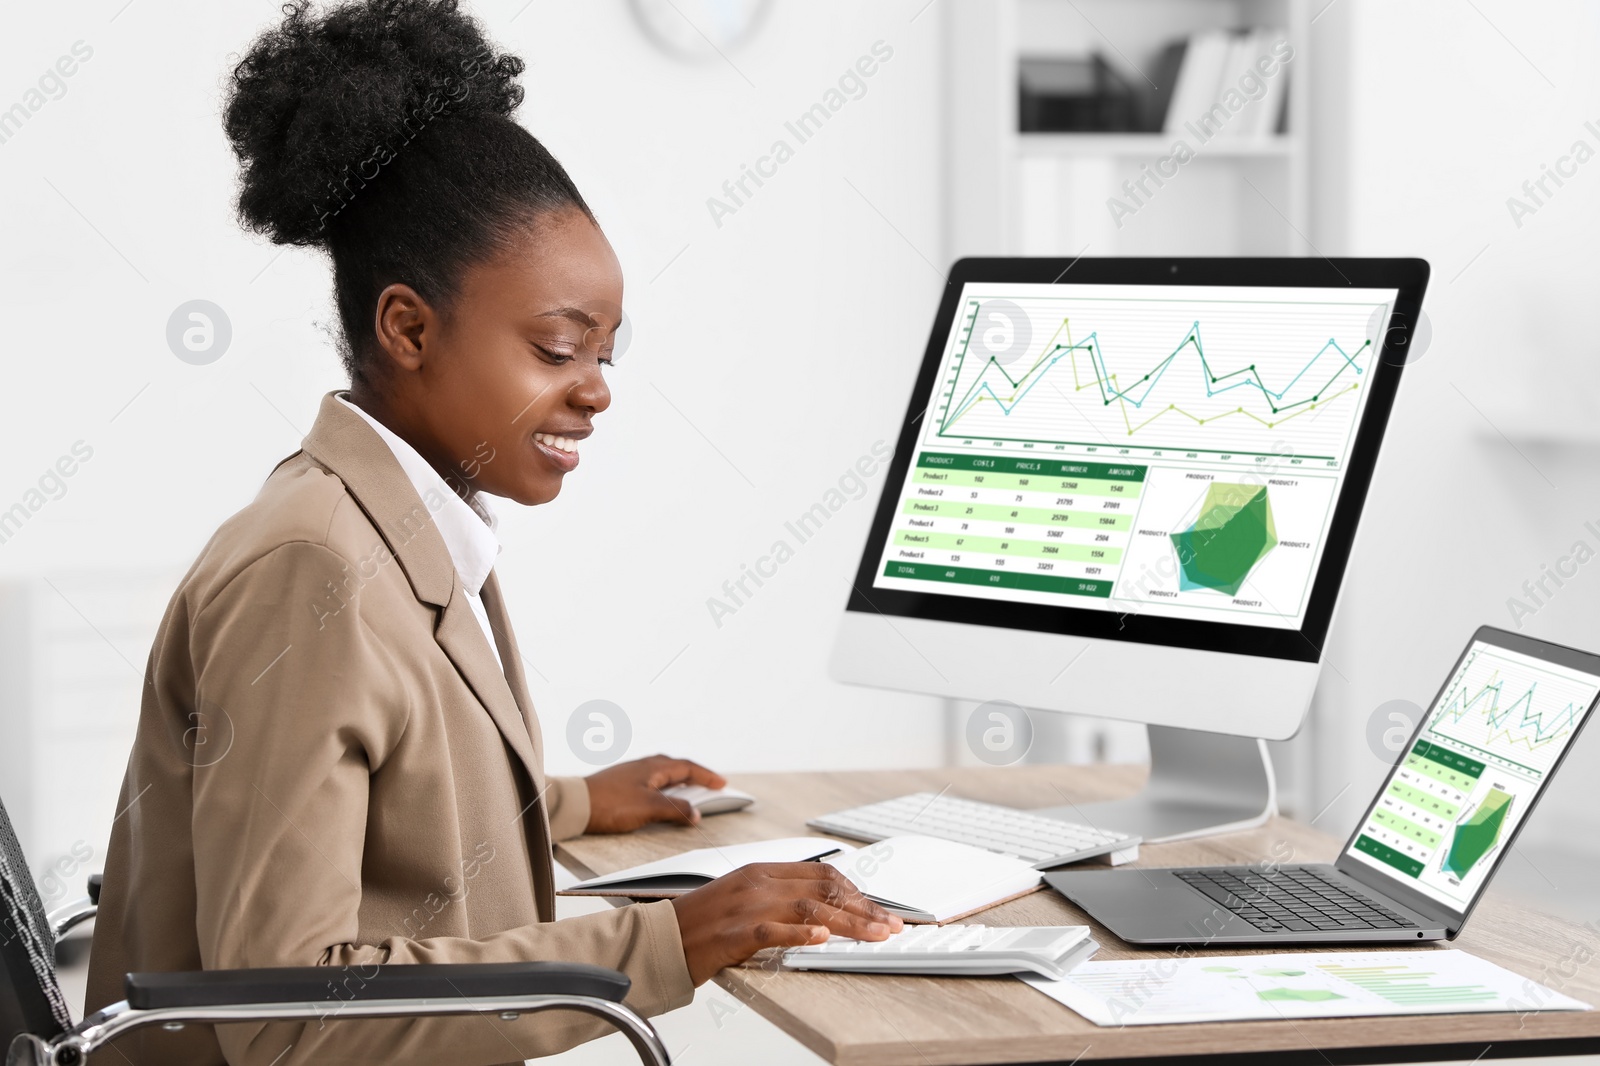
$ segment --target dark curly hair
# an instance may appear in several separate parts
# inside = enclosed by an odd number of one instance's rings
[[[372,315],[378,294],[389,284],[402,281],[447,314],[465,268],[504,248],[543,212],[570,207],[594,217],[564,169],[537,140],[510,117],[525,95],[516,81],[526,66],[516,55],[495,52],[475,20],[457,10],[459,0],[354,0],[317,18],[308,17],[309,0],[284,3],[282,23],[259,36],[233,70],[223,126],[242,168],[237,209],[240,224],[280,244],[321,247],[330,254],[342,339],[339,352],[353,383],[376,384]]]

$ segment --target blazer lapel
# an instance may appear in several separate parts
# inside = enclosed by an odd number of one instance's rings
[[[489,712],[500,732],[527,769],[537,795],[542,797],[545,787],[545,778],[534,743],[505,674],[500,670],[466,599],[465,591],[458,581],[454,585],[455,595],[440,613],[435,631],[435,638]]]
[[[533,745],[542,769],[542,736],[538,720],[528,690],[522,659],[501,593],[496,572],[491,569],[481,594],[492,629],[496,636],[501,658],[505,667],[504,673]]]
[[[429,502],[423,501],[387,445],[358,414],[346,408],[332,392],[325,394],[316,420],[301,449],[341,478],[354,499],[377,528],[405,574],[419,600],[439,608],[434,637],[487,710],[504,739],[523,764],[541,800],[546,786],[534,732],[530,732],[531,708],[524,712],[525,691],[519,682],[516,695],[507,674],[502,673],[467,600],[447,547],[432,518]],[[539,823],[548,842],[547,816],[541,802]],[[521,678],[515,654],[506,657],[507,664],[515,664]],[[509,624],[500,623],[509,636]]]
[[[496,572],[491,570],[481,591],[481,597],[504,664],[504,676],[520,713],[526,736],[530,740],[534,754],[532,759],[534,787],[541,801],[548,787],[543,771],[541,730],[527,688],[520,653],[501,594]],[[555,886],[551,864],[534,864],[537,881],[536,900],[542,920],[554,921]],[[553,854],[553,843],[549,829],[547,804],[540,802],[538,806],[538,828],[543,834],[539,844],[545,854]]]

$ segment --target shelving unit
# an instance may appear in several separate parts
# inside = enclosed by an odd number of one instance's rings
[[[1305,238],[1310,228],[1308,144],[1311,15],[1307,0],[995,0],[983,4],[945,4],[947,63],[947,259],[968,255],[1314,255]],[[1145,133],[1019,133],[1017,114],[1018,61],[1023,57],[1086,57],[1098,51],[1131,83],[1146,83],[1163,46],[1203,29],[1283,26],[1295,53],[1285,72],[1290,77],[1285,134],[1262,137],[1224,134],[1201,143],[1191,134]],[[1180,137],[1195,154],[1145,200],[1135,203],[1122,187],[1172,151]],[[1116,218],[1107,204],[1114,196],[1135,210]]]
[[[1172,137],[1161,133],[1028,133],[1017,135],[1016,153],[1019,158],[1101,157],[1150,160],[1166,155],[1172,149]],[[1216,141],[1206,147],[1206,155],[1243,158],[1256,157],[1286,157],[1296,149],[1295,139],[1288,136],[1276,136],[1268,138],[1240,138]]]

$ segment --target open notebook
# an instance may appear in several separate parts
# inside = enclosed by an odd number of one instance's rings
[[[867,896],[909,922],[943,924],[1042,888],[1040,872],[1026,862],[959,843],[923,836],[896,836],[861,848],[818,837],[799,837],[699,849],[580,882],[561,894],[663,899],[688,892],[749,863],[824,861],[838,868]]]

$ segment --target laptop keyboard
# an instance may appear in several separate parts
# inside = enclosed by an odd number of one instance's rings
[[[1291,867],[1265,872],[1249,868],[1206,868],[1174,871],[1175,876],[1263,932],[1287,931],[1296,932],[1413,928],[1415,923],[1309,867]]]

